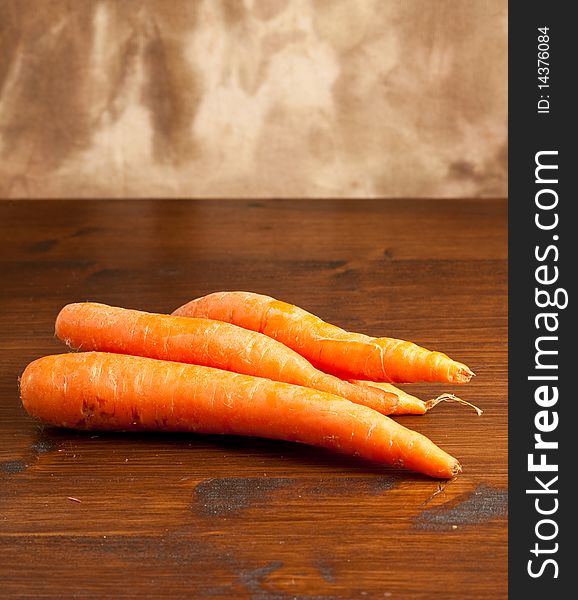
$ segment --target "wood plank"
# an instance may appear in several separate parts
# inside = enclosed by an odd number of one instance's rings
[[[505,200],[406,200],[249,201],[54,201],[0,202],[0,332],[0,580],[4,597],[137,597],[212,598],[432,598],[498,598],[507,596],[507,209]],[[426,434],[464,463],[464,474],[442,486],[436,480],[299,445],[273,441],[216,436],[83,433],[45,428],[26,416],[18,400],[17,379],[27,362],[40,355],[64,351],[53,335],[55,315],[66,302],[90,300],[166,313],[193,297],[220,289],[247,289],[284,298],[344,327],[375,334],[406,338],[449,353],[471,365],[478,375],[469,385],[451,390],[486,410],[482,418],[462,407],[443,404],[424,417],[402,417],[403,423]],[[411,386],[425,399],[448,389],[440,383]]]

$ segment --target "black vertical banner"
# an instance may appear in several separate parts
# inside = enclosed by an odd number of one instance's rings
[[[577,154],[572,139],[577,134],[576,109],[573,93],[578,52],[574,43],[578,36],[570,14],[572,3],[530,1],[509,2],[509,506],[509,598],[566,598],[570,590],[575,569],[571,563],[574,554],[569,529],[573,525],[576,499],[571,497],[569,487],[578,470],[569,466],[569,457],[577,454],[569,444],[578,393],[578,367],[573,365],[577,352],[571,346],[578,333],[573,316],[578,258],[575,227],[571,222],[578,200],[573,179],[578,176]]]

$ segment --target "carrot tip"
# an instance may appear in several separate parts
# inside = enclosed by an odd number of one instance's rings
[[[475,375],[475,373],[465,365],[461,365],[457,372],[455,376],[455,383],[468,383]]]

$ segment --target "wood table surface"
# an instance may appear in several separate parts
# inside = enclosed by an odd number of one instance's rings
[[[505,200],[407,200],[223,201],[0,201],[0,346],[0,595],[4,598],[251,598],[261,600],[372,598],[506,598],[507,576],[507,205]],[[450,390],[484,409],[483,417],[460,405],[441,405],[425,416],[399,417],[400,422],[427,435],[461,461],[464,473],[448,483],[302,445],[249,438],[193,435],[88,433],[43,427],[23,412],[16,381],[28,362],[40,356],[66,351],[54,335],[54,319],[65,303],[89,300],[157,312],[168,312],[192,298],[214,291],[238,289],[264,293],[295,303],[346,329],[403,338],[440,350],[469,365],[478,374],[470,384],[458,388],[440,384],[420,384],[410,387],[425,399]]]

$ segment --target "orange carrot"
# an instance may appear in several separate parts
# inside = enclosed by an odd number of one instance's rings
[[[483,415],[483,411],[473,404],[462,399],[452,394],[444,393],[430,400],[424,401],[391,384],[369,381],[351,380],[350,382],[356,385],[369,386],[380,389],[384,391],[396,394],[399,398],[399,402],[394,414],[399,415],[408,414],[421,415],[443,402],[448,402],[461,404],[474,409],[479,416]]]
[[[358,386],[317,370],[303,357],[279,342],[264,335],[227,323],[205,319],[195,319],[142,312],[93,303],[80,303],[65,306],[58,315],[56,322],[56,335],[72,348],[129,354],[208,366],[308,387],[341,396],[354,402],[368,406],[385,414],[393,413],[398,403],[398,397],[390,392],[364,386]]]
[[[450,383],[464,383],[470,380],[473,374],[468,367],[439,352],[433,352],[409,342],[390,338],[374,338],[362,334],[349,332],[328,323],[298,307],[267,296],[246,292],[219,292],[194,300],[176,310],[173,314],[182,316],[211,318],[232,323],[248,329],[260,332],[280,341],[309,360],[315,367],[346,379],[362,379],[395,383],[426,381],[436,381]]]
[[[439,478],[449,478],[461,471],[458,461],[442,450],[426,437],[408,429],[375,411],[336,396],[308,388],[206,367],[119,354],[88,352],[43,357],[29,364],[21,378],[21,398],[27,413],[51,425],[81,429],[124,430],[156,430],[257,436],[304,443],[328,448],[387,464],[401,466]]]

